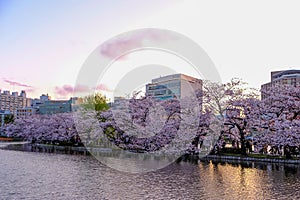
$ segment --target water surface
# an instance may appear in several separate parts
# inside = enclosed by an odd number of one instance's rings
[[[47,153],[27,152],[7,150],[0,150],[0,199],[115,199],[232,199],[300,199],[300,173],[298,165],[262,164],[255,164],[251,162],[246,164],[234,164],[203,162],[197,164],[188,162],[174,163],[163,169],[154,172],[150,172],[142,174],[133,174],[116,171],[103,165],[91,156]]]

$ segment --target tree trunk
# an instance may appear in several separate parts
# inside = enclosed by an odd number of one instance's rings
[[[287,145],[285,146],[284,147],[284,153],[286,157],[286,159],[292,159],[291,153],[290,149],[288,145]]]
[[[243,130],[239,130],[240,134],[241,149],[241,155],[245,155],[246,157],[247,154],[246,149],[246,145],[244,131]]]

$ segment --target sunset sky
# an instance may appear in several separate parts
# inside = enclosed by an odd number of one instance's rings
[[[232,1],[205,1],[191,0],[187,1],[173,0],[157,0],[151,1],[129,0],[94,1],[90,0],[23,0],[0,0],[0,89],[14,91],[26,90],[29,97],[37,97],[46,92],[55,99],[65,99],[70,97],[80,68],[91,52],[105,41],[121,33],[140,28],[160,28],[172,30],[182,34],[197,42],[207,53],[213,61],[223,81],[227,81],[233,77],[238,77],[249,83],[253,87],[259,88],[261,84],[270,81],[270,72],[274,70],[300,69],[300,36],[299,22],[300,16],[298,0],[279,1],[273,0]],[[115,83],[108,82],[100,88],[104,93],[114,90]]]

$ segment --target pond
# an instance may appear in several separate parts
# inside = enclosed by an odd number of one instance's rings
[[[265,163],[259,164],[251,162],[242,164],[235,164],[204,162],[194,163],[181,161],[173,163],[162,169],[151,172],[134,174],[117,171],[102,164],[91,156],[49,153],[27,152],[0,149],[0,187],[1,199],[114,199],[225,199],[300,199],[300,171],[298,165],[267,164]]]

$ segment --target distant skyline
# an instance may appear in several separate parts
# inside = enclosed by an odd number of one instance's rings
[[[199,44],[211,57],[224,83],[234,77],[240,78],[249,83],[249,86],[258,88],[263,84],[270,81],[270,72],[278,70],[300,69],[300,59],[298,53],[300,49],[300,43],[298,23],[300,17],[298,1],[257,0],[249,1],[230,0],[226,1],[202,1],[192,0],[188,1],[172,0],[161,1],[115,0],[111,1],[51,0],[38,1],[34,0],[0,0],[0,90],[20,91],[24,89],[30,97],[37,98],[42,94],[48,94],[55,99],[67,99],[71,96],[76,78],[81,66],[93,50],[105,41],[118,34],[135,29],[152,27],[172,30],[187,36]],[[98,89],[106,93],[113,91],[117,83],[113,82],[100,85]]]

